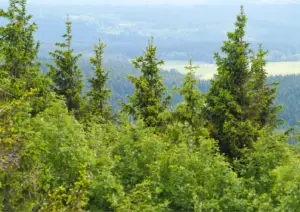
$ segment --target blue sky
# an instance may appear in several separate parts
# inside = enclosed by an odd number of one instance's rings
[[[254,3],[273,4],[277,4],[300,3],[300,0],[28,0],[29,3],[36,4],[36,3],[41,4],[85,4],[102,5],[106,4],[131,5],[152,4],[169,4],[184,5],[205,4],[237,4],[237,5],[249,3]],[[0,0],[2,2],[8,2],[8,0]]]
[[[31,4],[50,4],[55,5],[70,4],[83,4],[88,5],[86,4],[97,5],[106,5],[104,4],[113,5],[132,5],[159,4],[163,4],[186,5],[205,4],[232,5],[230,4],[238,5],[250,3],[261,4],[288,4],[295,3],[300,4],[300,0],[26,0]],[[9,0],[0,0],[1,3],[5,2],[6,4]]]

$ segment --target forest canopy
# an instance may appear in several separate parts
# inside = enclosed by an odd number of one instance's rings
[[[127,95],[127,101],[120,99],[120,110],[114,111],[109,100],[114,91],[108,88],[110,73],[103,68],[103,56],[106,46],[101,40],[95,41],[94,54],[89,60],[93,73],[89,80],[88,92],[84,92],[83,71],[78,62],[83,55],[75,53],[72,47],[72,21],[66,20],[66,33],[62,35],[63,40],[55,44],[57,49],[50,53],[53,62],[43,66],[38,58],[39,42],[35,40],[34,35],[38,28],[26,11],[26,0],[11,0],[8,9],[0,11],[0,16],[7,20],[7,24],[0,27],[0,112],[0,211],[183,211],[298,211],[300,207],[300,169],[298,165],[300,161],[299,137],[292,128],[284,132],[277,132],[282,123],[278,116],[281,107],[276,104],[277,83],[268,83],[266,69],[266,51],[262,44],[254,52],[246,39],[247,18],[243,6],[237,16],[234,30],[228,33],[219,53],[214,55],[218,70],[212,81],[207,93],[201,92],[198,86],[199,80],[194,73],[198,68],[191,59],[186,66],[187,73],[181,86],[171,90],[183,100],[175,105],[172,101],[172,97],[165,84],[162,73],[159,67],[164,61],[158,58],[154,39],[150,38],[143,54],[132,61],[139,75],[128,75],[128,80],[133,86],[133,93]],[[297,141],[291,146],[290,140]]]

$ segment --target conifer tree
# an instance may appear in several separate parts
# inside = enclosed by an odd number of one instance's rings
[[[0,95],[8,97],[19,97],[23,94],[25,90],[29,90],[32,88],[37,88],[42,89],[43,83],[41,79],[40,63],[37,62],[37,57],[39,46],[39,42],[35,42],[33,34],[37,29],[37,25],[31,22],[32,15],[27,15],[26,6],[26,0],[10,0],[8,11],[0,10],[0,17],[1,17],[9,21],[6,25],[0,27],[0,44],[1,60],[2,62],[0,67],[1,79],[6,82],[2,84]]]
[[[91,85],[91,88],[87,95],[89,98],[89,102],[90,112],[94,115],[99,115],[106,120],[108,120],[112,118],[111,107],[109,104],[109,99],[111,91],[107,88],[106,87],[107,82],[109,78],[108,73],[104,71],[102,65],[104,49],[107,46],[99,40],[99,45],[94,45],[94,50],[95,56],[90,58],[90,62],[92,66],[93,72],[94,70],[94,75],[89,81]]]
[[[190,60],[189,65],[185,67],[188,72],[185,76],[185,80],[183,84],[182,88],[177,89],[180,95],[184,97],[184,101],[178,105],[174,113],[175,117],[179,122],[184,123],[188,123],[188,125],[192,127],[193,131],[195,132],[200,128],[204,126],[205,122],[205,120],[203,116],[203,108],[205,101],[204,95],[203,95],[197,87],[198,81],[200,81],[196,78],[195,71],[195,70],[199,68],[198,66],[194,66],[192,60]]]
[[[72,23],[67,19],[66,26],[66,34],[62,35],[66,42],[54,44],[60,49],[55,50],[55,51],[50,53],[53,59],[55,65],[48,64],[49,69],[49,75],[53,82],[54,91],[59,95],[64,96],[66,100],[66,104],[69,111],[75,111],[75,113],[79,111],[82,99],[81,94],[83,87],[83,75],[81,70],[77,63],[81,56],[81,54],[74,55],[74,51],[71,47],[72,35]]]
[[[128,79],[133,83],[135,87],[133,96],[128,96],[129,104],[122,104],[123,110],[131,115],[136,119],[140,118],[145,122],[146,126],[151,127],[155,127],[160,125],[159,114],[163,112],[167,107],[170,103],[171,96],[165,96],[165,89],[160,71],[159,65],[162,65],[164,62],[156,57],[157,47],[153,43],[153,38],[151,38],[146,49],[144,56],[140,56],[135,59],[132,62],[136,69],[141,69],[141,75],[137,77],[132,76],[128,76]]]
[[[215,58],[218,69],[217,73],[212,81],[211,87],[207,97],[207,113],[211,126],[211,135],[219,142],[220,150],[227,155],[232,158],[240,156],[240,149],[247,147],[251,147],[253,142],[257,139],[257,132],[258,124],[250,119],[247,113],[250,105],[249,82],[251,79],[249,56],[251,50],[249,48],[249,43],[245,41],[245,30],[247,19],[242,6],[241,6],[241,11],[237,18],[235,25],[236,27],[234,31],[228,33],[228,39],[222,47],[223,56],[217,53],[215,54]]]

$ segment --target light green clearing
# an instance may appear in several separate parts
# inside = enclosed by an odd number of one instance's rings
[[[269,62],[267,66],[267,71],[269,75],[285,75],[296,74],[300,74],[300,62]],[[199,68],[196,72],[196,75],[200,77],[202,79],[211,79],[216,72],[217,69],[215,64],[207,64],[200,62],[195,61],[194,64],[195,65],[199,66]],[[185,74],[187,72],[185,68],[185,67],[188,63],[187,61],[167,60],[166,60],[164,65],[161,66],[162,69],[167,70],[175,69],[181,73]]]

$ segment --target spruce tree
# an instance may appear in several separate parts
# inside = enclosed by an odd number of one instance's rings
[[[196,76],[195,72],[199,67],[193,65],[193,60],[189,60],[189,65],[185,67],[188,72],[185,76],[185,80],[181,88],[177,89],[179,93],[184,99],[184,101],[178,105],[174,112],[175,118],[180,122],[184,124],[186,123],[191,126],[194,133],[199,134],[198,130],[204,126],[205,122],[203,115],[203,108],[205,101],[204,95],[200,91],[197,86],[199,81]]]
[[[10,0],[8,11],[0,10],[0,17],[9,20],[7,24],[0,27],[0,44],[1,60],[2,62],[0,66],[1,80],[1,90],[0,95],[4,97],[12,97],[19,98],[27,90],[34,88],[41,90],[45,89],[42,78],[40,68],[40,63],[37,62],[37,57],[39,46],[39,42],[36,42],[33,35],[37,29],[37,25],[31,22],[32,15],[27,15],[26,6],[26,0]]]
[[[102,65],[104,49],[107,46],[99,40],[99,45],[94,45],[94,50],[95,56],[90,58],[90,62],[92,66],[92,68],[94,72],[94,76],[90,79],[89,80],[90,85],[91,83],[91,88],[87,95],[89,98],[89,109],[91,114],[95,115],[99,115],[106,120],[108,120],[112,118],[112,113],[111,111],[112,109],[109,103],[109,99],[111,92],[106,86],[107,82],[109,78],[108,73],[103,69]]]
[[[153,38],[151,38],[146,49],[144,56],[140,56],[135,59],[132,62],[135,68],[141,70],[141,75],[137,77],[132,76],[128,76],[128,78],[134,85],[134,92],[133,96],[128,96],[129,104],[122,104],[123,110],[131,115],[136,119],[140,118],[144,121],[145,125],[149,127],[153,127],[160,126],[161,122],[159,118],[159,114],[165,111],[165,110],[170,103],[171,96],[165,96],[166,89],[163,83],[162,77],[160,74],[160,70],[159,66],[163,64],[164,62],[156,57],[157,47],[153,43]]]
[[[212,84],[207,97],[207,114],[211,127],[211,134],[219,143],[221,152],[232,158],[240,156],[240,150],[246,147],[251,147],[253,143],[257,138],[258,134],[257,133],[258,123],[254,121],[247,115],[250,104],[249,85],[251,78],[249,55],[251,51],[249,48],[249,43],[245,41],[245,30],[247,19],[242,6],[241,6],[241,11],[237,18],[235,25],[236,27],[234,32],[228,32],[228,39],[222,47],[223,56],[215,52],[215,58],[217,66],[217,73],[212,81]]]
[[[79,110],[81,105],[82,98],[81,97],[81,93],[83,89],[83,75],[81,70],[77,63],[81,56],[81,54],[74,55],[74,51],[71,47],[72,35],[72,23],[67,19],[66,26],[66,34],[62,35],[66,42],[54,44],[60,49],[55,50],[55,51],[50,53],[55,64],[56,65],[49,64],[48,66],[50,70],[48,72],[53,82],[54,91],[59,95],[64,96],[66,100],[66,104],[69,111],[74,111],[76,114]]]

